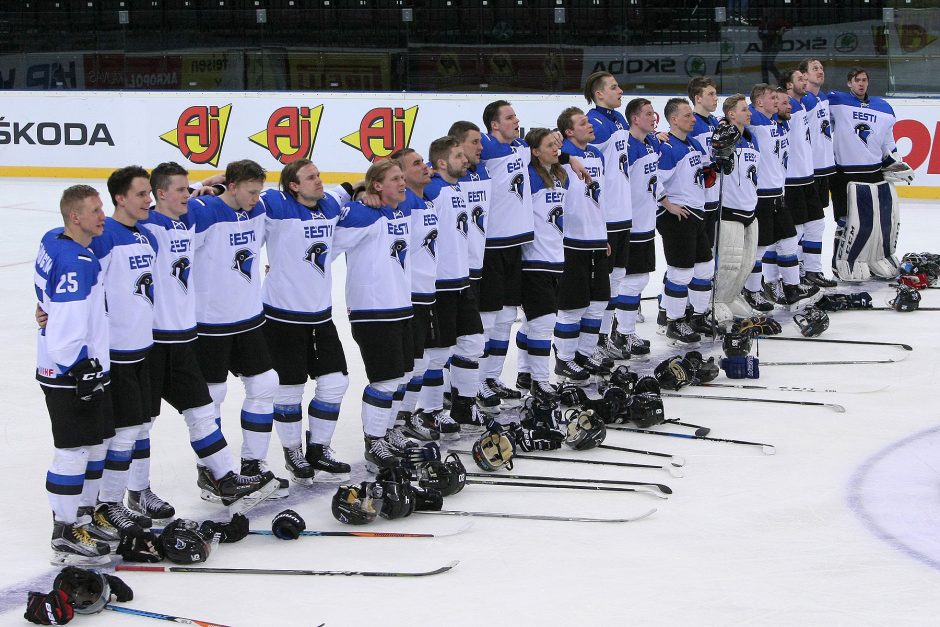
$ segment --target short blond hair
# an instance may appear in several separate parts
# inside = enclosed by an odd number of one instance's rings
[[[69,214],[81,210],[83,202],[86,198],[100,196],[99,192],[94,188],[88,185],[79,184],[71,186],[64,190],[60,200],[60,211],[64,222],[68,222]]]

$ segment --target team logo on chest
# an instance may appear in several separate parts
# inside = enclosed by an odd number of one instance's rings
[[[548,212],[547,222],[556,228],[561,233],[563,233],[563,206],[555,206]]]
[[[699,187],[704,189],[704,183],[705,177],[703,168],[698,168],[694,174],[693,181],[695,185]]]
[[[390,257],[396,261],[404,270],[405,264],[407,252],[407,241],[403,239],[396,239],[392,244],[390,248]],[[436,231],[435,236],[436,238]]]
[[[235,253],[231,268],[237,272],[250,283],[252,279],[252,267],[255,255],[250,249],[240,249]]]
[[[436,258],[436,242],[438,235],[437,229],[433,229],[427,233],[422,243],[422,248],[426,250],[430,254],[432,258]]]
[[[320,272],[321,275],[325,274],[325,270],[328,251],[328,246],[323,242],[317,242],[310,245],[307,249],[305,253],[304,259]]]
[[[188,283],[191,266],[191,262],[189,258],[184,256],[177,259],[171,266],[171,274],[181,285],[185,293],[188,289]]]
[[[619,157],[619,169],[623,174],[627,178],[629,178],[629,160],[626,154],[621,154]]]
[[[653,175],[649,179],[647,187],[647,191],[651,194],[655,196],[656,194],[656,187],[658,181],[657,176]]]
[[[757,185],[757,170],[756,166],[752,165],[747,169],[746,174],[747,178],[748,178],[756,188]]]
[[[823,136],[830,140],[832,139],[831,130],[831,125],[829,119],[823,119],[820,126],[820,131]]]
[[[456,226],[459,233],[466,237],[467,237],[469,228],[469,219],[468,215],[466,211],[461,211],[457,216],[456,222]]]
[[[789,155],[789,153],[786,149],[783,153],[783,155],[782,162],[784,170],[786,170],[788,165]]]
[[[863,142],[867,145],[869,137],[872,131],[871,126],[861,123],[863,124],[858,124],[854,127],[854,131]]]
[[[808,125],[806,126],[805,135],[805,140],[806,142],[811,144],[812,142],[811,138],[810,129]]]
[[[480,232],[481,234],[485,234],[485,212],[481,206],[475,206],[471,211],[471,216],[474,223]]]
[[[153,278],[151,273],[147,272],[139,276],[135,284],[135,294],[147,301],[152,307],[154,303],[154,295]]]
[[[585,187],[584,193],[585,197],[590,198],[594,205],[599,205],[600,185],[597,181],[593,181]]]
[[[510,192],[514,194],[521,200],[523,196],[524,190],[524,177],[521,173],[517,173],[512,179],[510,183]]]

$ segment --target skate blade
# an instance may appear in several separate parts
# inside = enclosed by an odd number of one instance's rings
[[[448,441],[455,441],[460,439],[461,435],[461,430],[453,433],[441,433],[441,440]],[[462,426],[461,429],[462,431]]]
[[[696,348],[700,346],[700,341],[691,342],[687,343],[677,339],[671,339],[667,338],[667,343],[672,346],[682,349],[687,349]]]
[[[56,566],[98,566],[109,565],[111,560],[110,554],[101,556],[85,556],[68,553],[62,553],[54,552],[49,564]]]
[[[319,470],[313,479],[313,483],[340,483],[349,481],[350,477],[350,473],[331,473]]]
[[[483,413],[489,416],[496,416],[501,412],[502,406],[498,405],[493,407],[484,407],[477,405],[478,410]]]
[[[304,486],[311,486],[314,482],[314,477],[298,477],[291,473],[290,473],[290,479],[293,483]]]
[[[277,479],[273,479],[258,490],[227,505],[228,512],[230,517],[236,514],[243,514],[251,510],[270,498],[273,494],[279,490],[279,485]]]
[[[434,435],[422,434],[412,430],[406,428],[404,431],[405,435],[416,440],[424,442],[431,442],[440,440],[440,434],[435,434],[439,437],[434,437]]]
[[[221,497],[210,491],[206,489],[202,489],[200,494],[200,498],[205,501],[210,503],[217,504],[222,503]]]
[[[560,377],[563,384],[572,385],[576,387],[589,387],[592,383],[591,379],[589,378],[585,380],[575,380],[564,377]]]
[[[481,425],[467,425],[461,424],[461,430],[457,435],[458,437],[454,439],[459,439],[464,436],[477,437],[485,432],[486,428]]]

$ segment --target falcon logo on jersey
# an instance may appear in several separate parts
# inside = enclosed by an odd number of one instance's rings
[[[779,139],[775,141],[775,146],[773,150],[773,154],[779,158],[780,154],[780,151],[781,143]]]
[[[656,195],[656,188],[658,181],[656,175],[650,177],[648,183],[647,187],[647,191],[654,196]]]
[[[757,184],[757,170],[756,166],[752,165],[747,168],[746,174],[747,177],[752,183],[756,188]]]
[[[485,234],[485,217],[486,213],[481,206],[475,206],[471,211],[471,216],[474,223],[480,232],[481,234]]]
[[[626,154],[621,154],[619,157],[619,169],[623,174],[627,178],[629,178],[629,160]]]
[[[469,227],[469,219],[468,215],[466,211],[462,211],[457,216],[456,223],[457,231],[467,238]]]
[[[394,152],[408,146],[410,141],[419,107],[414,106],[407,109],[386,107],[372,109],[363,116],[358,130],[341,138],[343,143],[360,151],[367,160],[374,163],[378,160],[386,158]]]
[[[832,139],[831,129],[831,125],[829,119],[824,119],[821,123],[820,130],[821,134],[830,140]]]
[[[868,143],[868,140],[872,130],[870,126],[863,123],[855,125],[854,131],[862,141],[866,144]]]
[[[805,132],[805,140],[806,142],[811,144],[812,142],[811,138],[810,129],[808,125],[807,126]]]
[[[407,252],[407,242],[403,239],[397,239],[392,243],[390,250],[390,257],[398,262],[400,266],[404,269]]]
[[[433,229],[428,232],[424,239],[422,243],[422,248],[428,251],[432,258],[436,258],[436,242],[438,235],[437,229]]]
[[[152,307],[154,303],[154,295],[153,278],[151,273],[147,272],[139,276],[135,284],[135,294],[146,300]]]
[[[693,183],[697,186],[704,189],[705,174],[703,168],[699,168],[695,171],[693,179]]]
[[[789,151],[784,151],[782,161],[783,169],[786,170],[788,166],[789,155]]]
[[[231,268],[243,276],[247,281],[251,282],[252,274],[252,267],[255,255],[250,249],[240,249],[235,253]]]
[[[171,266],[171,274],[181,285],[185,293],[188,289],[188,284],[191,267],[191,262],[189,258],[184,256],[177,259]]]
[[[509,191],[517,196],[521,200],[523,196],[524,190],[524,175],[520,173],[515,175],[512,179],[510,183],[510,187]]]
[[[268,119],[266,129],[249,136],[251,142],[264,148],[279,162],[285,165],[299,159],[309,159],[313,150],[323,111],[323,104],[315,107],[282,107],[275,110]]]
[[[159,136],[161,140],[179,149],[184,158],[195,164],[209,164],[214,166],[218,164],[232,105],[231,104],[220,107],[195,105],[187,108],[180,115],[176,127]]]
[[[319,271],[321,275],[325,274],[325,270],[328,251],[328,246],[323,242],[316,242],[308,247],[305,253],[304,259]]]
[[[556,228],[561,233],[563,233],[563,206],[555,206],[548,212],[547,222]]]
[[[590,198],[595,205],[599,205],[600,189],[600,185],[598,181],[594,180],[585,187],[584,193],[585,197]]]

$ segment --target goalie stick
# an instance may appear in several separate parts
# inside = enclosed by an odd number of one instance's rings
[[[199,627],[230,627],[218,623],[170,615],[121,606],[108,604],[103,607],[105,609],[116,612],[167,621],[174,622],[180,624],[195,625]]]
[[[680,464],[671,461],[671,466],[661,466],[645,464],[639,464],[624,462],[617,462],[587,459],[579,459],[563,457],[543,456],[513,453],[512,459],[523,459],[567,463],[578,463],[598,465],[636,468],[657,469],[664,470],[674,477],[680,478],[684,475],[677,469]],[[450,452],[468,455],[472,455],[471,451],[456,449],[449,449]]]
[[[776,449],[774,445],[763,443],[731,439],[727,439],[693,435],[689,434],[641,429],[625,427],[617,425],[608,425],[608,428],[629,432],[650,434],[668,437],[701,440],[713,442],[729,443],[752,446],[760,446],[765,454],[772,455],[776,453]]]
[[[657,498],[665,499],[669,496],[646,488],[611,487],[598,485],[559,485],[561,484],[510,481],[506,481],[490,479],[467,479],[465,484],[472,485],[488,485],[514,487],[541,488],[599,491],[648,494]]]
[[[643,482],[620,480],[588,479],[550,476],[505,474],[481,473],[466,472],[466,477],[485,478],[501,478],[519,480],[554,481],[568,483],[585,483],[619,485],[646,486],[654,487],[666,494],[672,494],[672,490],[668,485],[662,484]]]
[[[880,346],[892,346],[900,348],[906,351],[912,351],[913,349],[910,345],[902,343],[852,340],[828,339],[824,339],[797,337],[767,336],[759,336],[759,340],[782,341],[793,341],[840,344]]]
[[[312,537],[348,537],[371,538],[436,538],[452,536],[460,534],[470,528],[473,524],[466,524],[453,531],[442,533],[418,533],[396,532],[352,531],[327,531],[305,530],[299,533],[300,536]],[[274,536],[273,531],[268,529],[253,529],[248,532],[252,535],[257,535]]]
[[[460,561],[455,560],[441,567],[427,571],[410,572],[404,571],[365,571],[343,570],[307,570],[285,569],[231,568],[200,567],[182,566],[152,566],[136,565],[121,563],[116,565],[115,571],[124,571],[166,573],[204,573],[227,574],[278,575],[323,576],[352,576],[375,577],[422,577],[435,575],[447,572],[454,568]]]
[[[416,511],[415,514],[460,516],[529,520],[565,522],[613,523],[635,522],[649,517],[659,510],[653,508],[637,516],[616,518],[600,518],[573,516],[545,515],[514,513],[488,512],[454,510]]]
[[[710,396],[690,395],[667,392],[661,392],[661,396],[665,397],[706,399],[742,402],[756,402],[776,404],[811,406],[830,408],[838,413],[845,413],[845,407],[841,405],[833,403],[826,403],[811,401],[801,401],[760,398],[753,398],[726,396]]]

